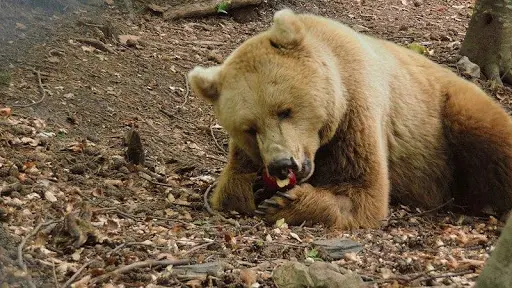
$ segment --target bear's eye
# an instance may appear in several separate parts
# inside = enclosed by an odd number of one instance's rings
[[[249,128],[245,130],[245,133],[250,134],[248,135],[255,136],[257,134],[257,130],[256,129],[252,127],[253,128]]]
[[[291,117],[291,112],[292,112],[290,108],[283,110],[279,112],[278,111],[278,116],[280,120],[286,119]]]
[[[281,46],[274,42],[275,41],[270,40],[270,44],[273,48],[280,49],[281,49]]]

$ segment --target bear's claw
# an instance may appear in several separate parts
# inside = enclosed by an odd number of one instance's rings
[[[286,192],[276,192],[272,198],[263,200],[261,204],[258,205],[254,213],[263,216],[267,216],[270,214],[274,214],[286,206],[292,201],[296,201],[296,197],[291,195]]]
[[[285,192],[278,192],[280,191],[276,192],[276,195],[278,195],[291,201],[297,200],[296,199],[296,198],[292,196]]]

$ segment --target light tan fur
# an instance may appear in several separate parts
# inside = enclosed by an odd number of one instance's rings
[[[210,102],[220,123],[230,134],[229,161],[210,200],[214,209],[234,210],[251,215],[257,207],[253,197],[253,184],[257,170],[279,155],[291,155],[300,162],[310,158],[314,163],[313,173],[288,193],[289,199],[278,196],[272,198],[278,205],[267,207],[265,217],[270,222],[284,217],[288,224],[323,223],[333,228],[375,227],[387,216],[390,196],[403,203],[431,209],[455,197],[454,204],[465,212],[478,213],[487,205],[499,213],[506,213],[512,206],[512,121],[503,109],[475,85],[416,53],[393,43],[363,35],[336,21],[309,14],[294,14],[291,10],[285,9],[276,13],[270,29],[249,39],[231,54],[222,65],[208,68],[196,67],[188,74],[193,92]],[[283,109],[291,109],[291,116],[284,120],[276,116]]]

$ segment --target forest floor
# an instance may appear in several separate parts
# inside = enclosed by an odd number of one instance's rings
[[[293,227],[265,224],[259,219],[229,215],[233,222],[208,214],[203,205],[203,194],[218,176],[226,161],[227,135],[216,122],[210,107],[192,94],[184,75],[196,65],[215,65],[247,38],[269,27],[274,12],[284,6],[337,19],[362,32],[405,45],[416,42],[428,48],[430,58],[457,71],[458,52],[469,21],[473,1],[434,0],[348,1],[269,0],[258,6],[238,10],[226,15],[168,21],[144,8],[149,4],[164,5],[163,1],[136,1],[131,15],[122,1],[54,7],[49,11],[38,7],[26,10],[13,4],[0,3],[0,60],[0,271],[2,287],[63,287],[77,281],[78,287],[133,287],[201,287],[210,285],[218,287],[273,287],[272,270],[285,260],[310,261],[329,261],[314,247],[314,241],[327,238],[350,239],[361,244],[361,251],[349,253],[331,262],[360,274],[370,287],[472,286],[494,246],[503,224],[492,217],[483,219],[436,211],[429,213],[405,206],[393,207],[392,213],[380,229],[363,229],[350,232],[328,233],[324,227]],[[132,127],[139,131],[146,154],[144,171],[124,162],[125,136]],[[491,88],[486,82],[475,80],[509,110],[512,91],[508,88]],[[209,275],[185,273],[179,268],[184,263],[212,263]],[[120,267],[144,261],[158,261],[154,265],[118,271]],[[101,47],[83,38],[101,40],[106,46]]]

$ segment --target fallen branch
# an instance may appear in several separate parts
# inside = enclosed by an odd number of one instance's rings
[[[77,41],[91,46],[102,51],[111,53],[116,54],[116,53],[113,48],[110,47],[104,43],[96,39],[90,38],[76,38]]]
[[[151,9],[156,12],[161,12],[164,19],[174,19],[192,17],[199,17],[218,14],[219,13],[227,13],[227,11],[238,8],[254,5],[258,5],[262,3],[262,0],[212,0],[208,1],[202,1],[199,3],[193,3],[173,6],[169,10],[162,7],[158,7],[161,9]]]
[[[46,93],[42,84],[41,76],[41,72],[37,70],[33,69],[32,69],[34,73],[36,73],[38,81],[39,89],[41,94],[41,98],[35,102],[28,104],[16,104],[12,105],[12,107],[21,108],[25,108],[30,107],[34,105],[36,105],[40,103],[45,100],[46,94]]]
[[[200,249],[205,248],[215,243],[217,243],[213,241],[211,242],[206,242],[206,243],[195,246],[189,250],[184,253],[184,255],[187,255],[191,253]]]
[[[66,282],[62,287],[62,288],[66,288],[71,285],[74,281],[88,266],[94,262],[94,260],[92,260],[86,263],[77,270]]]
[[[25,272],[27,272],[27,268],[24,262],[23,257],[23,250],[27,240],[36,235],[43,226],[47,226],[60,221],[52,220],[47,222],[42,222],[35,227],[27,236],[22,239],[18,247],[18,266]]]
[[[91,279],[88,284],[95,284],[102,281],[106,280],[114,276],[122,274],[138,268],[150,267],[157,266],[166,266],[170,265],[177,266],[190,264],[192,262],[188,259],[184,260],[150,260],[138,262],[133,263],[119,268],[113,271],[99,276]]]

